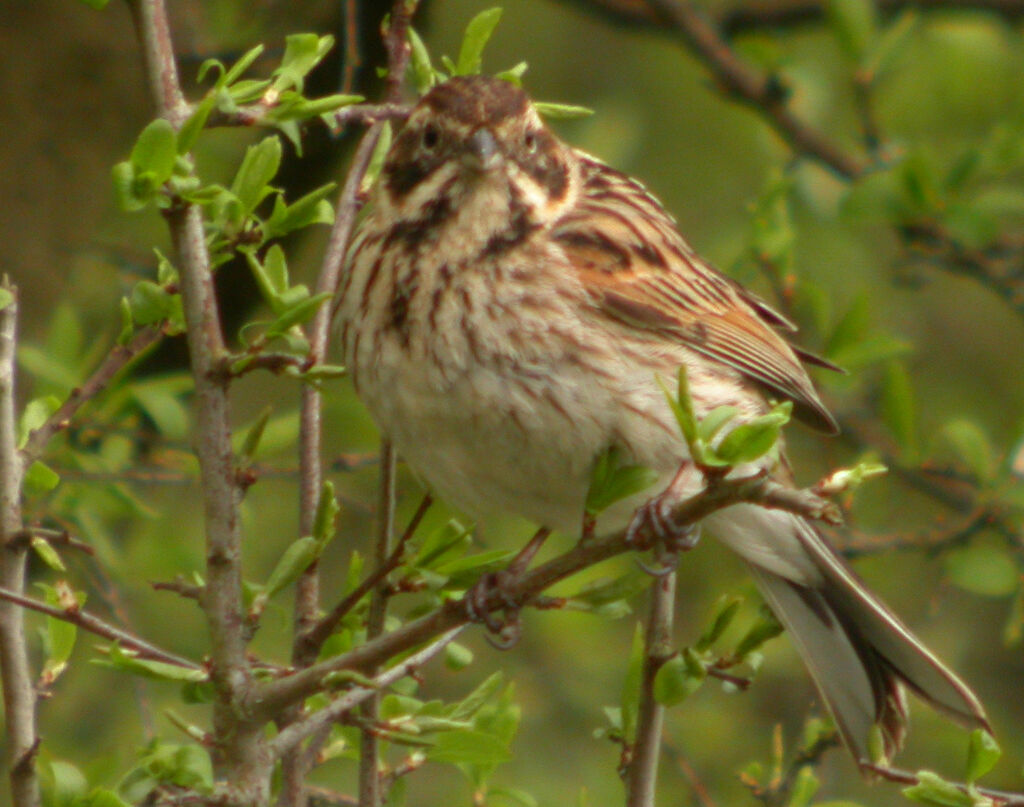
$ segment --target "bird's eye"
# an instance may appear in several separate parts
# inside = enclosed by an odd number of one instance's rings
[[[528,152],[533,153],[537,148],[537,138],[533,132],[527,132],[524,139],[524,145]]]
[[[436,147],[440,139],[440,135],[438,129],[432,124],[428,124],[424,129],[422,135],[422,144],[424,148],[430,150]]]

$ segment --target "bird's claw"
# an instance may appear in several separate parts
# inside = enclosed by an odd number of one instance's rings
[[[505,572],[490,572],[483,575],[464,595],[465,610],[470,621],[484,625],[487,632],[484,636],[491,645],[500,650],[507,650],[517,644],[521,636],[521,625],[519,617],[519,605],[508,593],[505,584],[509,575]],[[493,592],[500,599],[503,607],[504,619],[496,617],[488,606],[488,602]]]

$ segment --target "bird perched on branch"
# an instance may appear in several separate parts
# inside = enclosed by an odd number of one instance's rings
[[[769,397],[792,401],[796,416],[820,430],[835,431],[837,425],[814,389],[802,363],[817,361],[779,335],[793,326],[764,302],[705,263],[680,235],[670,214],[635,180],[562,142],[545,126],[525,92],[508,82],[479,76],[459,76],[436,86],[421,99],[388,153],[370,210],[354,236],[337,302],[336,323],[357,392],[402,456],[443,498],[475,515],[503,510],[566,532],[578,531],[595,461],[611,449],[669,479],[690,459],[658,377],[672,379],[684,366],[696,416],[730,405],[739,424],[769,411]],[[866,588],[810,521],[791,512],[740,502],[705,518],[707,528],[745,560],[766,600],[789,632],[854,759],[869,762],[868,736],[879,727],[887,757],[900,748],[906,728],[905,687],[965,726],[988,725],[977,698]],[[743,471],[768,473],[788,484],[788,473],[776,454],[767,455]],[[625,524],[644,497],[627,502],[602,527]],[[679,489],[680,474],[672,494],[681,499],[700,492],[699,478],[691,490]]]

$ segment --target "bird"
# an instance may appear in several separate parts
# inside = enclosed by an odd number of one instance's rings
[[[525,90],[505,79],[474,75],[450,77],[423,94],[389,148],[368,208],[351,240],[334,304],[334,326],[356,393],[412,470],[443,499],[477,518],[507,512],[567,534],[578,533],[594,464],[610,450],[670,481],[691,459],[660,383],[684,369],[697,418],[725,405],[735,408],[734,425],[765,414],[775,399],[792,402],[794,416],[817,429],[834,434],[838,424],[814,388],[805,364],[829,364],[788,341],[796,326],[756,295],[703,260],[681,235],[671,214],[640,182],[564,142],[545,124]],[[864,773],[877,753],[870,738],[879,731],[886,760],[903,746],[907,721],[906,689],[965,727],[989,728],[984,710],[976,695],[873,594],[814,524],[800,514],[740,502],[707,516],[701,525],[744,560],[762,596],[786,629],[850,752]],[[621,529],[651,494],[639,493],[602,514],[601,529]],[[740,470],[792,484],[783,454],[777,451]],[[680,499],[700,492],[699,480],[691,490],[675,490]]]

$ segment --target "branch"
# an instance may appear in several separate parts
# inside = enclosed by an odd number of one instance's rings
[[[708,69],[726,93],[762,112],[766,120],[797,154],[813,158],[847,179],[858,177],[867,169],[864,161],[845,152],[797,116],[788,105],[788,90],[777,76],[761,74],[744,63],[715,29],[689,0],[648,0],[649,4],[678,31],[687,47]]]
[[[75,625],[108,640],[113,641],[145,658],[192,670],[202,670],[199,665],[183,657],[175,655],[77,608],[62,608],[25,596],[4,588],[0,588],[0,599],[47,615]]]
[[[655,699],[654,682],[658,671],[673,654],[672,634],[677,574],[673,571],[654,579],[652,586],[649,618],[645,633],[645,649],[640,687],[640,697],[636,733],[627,775],[627,807],[653,807],[655,803],[655,791],[661,746],[661,738],[665,708]],[[658,558],[666,568],[673,568],[678,560],[677,556]]]
[[[41,426],[30,433],[20,453],[22,464],[26,468],[40,457],[51,439],[59,432],[67,428],[75,414],[83,405],[97,396],[112,380],[115,376],[140,355],[158,342],[164,335],[162,329],[147,325],[138,331],[127,344],[113,347],[101,364],[82,385],[72,390],[64,402]]]
[[[226,354],[213,283],[201,209],[178,198],[165,215],[176,254],[192,374],[196,393],[196,449],[202,485],[206,542],[206,582],[201,600],[211,637],[211,680],[214,686],[214,729],[224,783],[224,805],[263,805],[269,797],[269,772],[265,756],[263,728],[247,720],[247,700],[251,684],[251,673],[246,655],[246,633],[242,602],[240,504],[241,492],[237,484],[231,443],[227,378],[218,370]],[[129,0],[142,49],[148,83],[157,112],[177,126],[187,117],[188,106],[181,91],[164,0]]]
[[[39,784],[34,762],[39,740],[36,727],[36,694],[26,647],[23,610],[5,601],[0,606],[0,678],[2,682],[7,745],[6,757],[12,804],[16,807],[37,807],[40,802]],[[5,276],[0,287],[12,294],[12,300],[0,312],[0,540],[0,586],[18,595],[24,592],[27,543],[16,538],[22,528],[21,495],[24,467],[17,452],[15,398],[15,361],[18,303],[16,289]]]
[[[433,639],[446,631],[470,621],[465,602],[450,600],[434,611],[341,655],[326,660],[286,677],[265,684],[259,688],[253,700],[257,714],[271,717],[281,708],[325,689],[329,684],[329,674],[342,670],[367,671],[379,666],[396,655]],[[815,493],[813,489],[791,490],[761,476],[741,479],[712,479],[704,491],[672,508],[672,521],[680,530],[696,523],[713,512],[740,502],[754,502],[770,508],[786,510],[811,519],[822,519],[834,524],[839,509]],[[608,536],[580,543],[561,555],[510,580],[498,590],[490,592],[483,603],[474,603],[474,610],[485,612],[521,608],[535,603],[540,595],[552,585],[590,566],[633,549],[624,530]]]
[[[861,766],[888,781],[910,785],[915,785],[921,783],[918,775],[909,771],[862,761]],[[1018,793],[974,786],[977,793],[992,800],[996,807],[1024,807],[1024,793]],[[970,789],[967,785],[955,782],[950,782],[956,789],[963,793],[969,793]]]
[[[373,687],[356,687],[304,719],[293,723],[279,733],[270,743],[270,751],[277,758],[289,752],[306,738],[331,724],[359,705],[363,703],[383,689],[391,686],[401,679],[409,675],[443,650],[465,627],[461,626],[450,630],[425,648],[408,657],[398,664],[375,677],[372,681]]]

